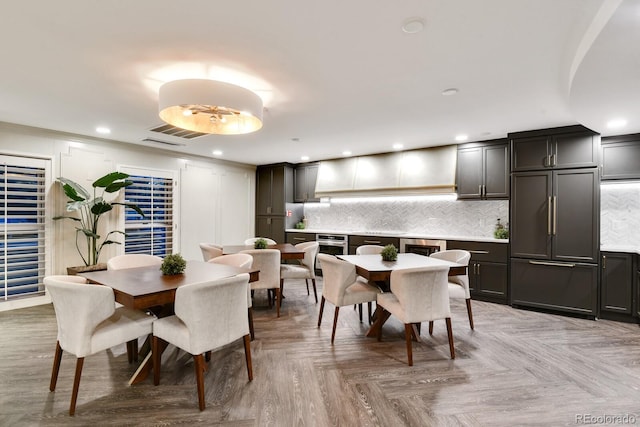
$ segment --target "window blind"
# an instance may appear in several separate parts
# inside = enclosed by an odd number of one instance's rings
[[[48,162],[43,160],[5,156],[0,156],[0,219],[2,227],[0,231],[0,298],[4,300],[29,295],[39,295],[44,293],[44,286],[42,282],[45,272],[45,198],[48,175]]]
[[[125,253],[141,253],[155,255],[162,257],[172,253],[173,245],[173,180],[169,178],[137,175],[130,175],[129,180],[133,181],[134,184],[125,188],[125,198],[128,202],[137,204],[145,214],[145,219],[131,209],[127,209],[125,215]]]

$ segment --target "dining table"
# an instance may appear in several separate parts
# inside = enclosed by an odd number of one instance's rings
[[[158,265],[114,270],[105,270],[79,273],[91,283],[112,287],[117,302],[129,308],[143,310],[158,306],[171,307],[171,310],[165,310],[164,314],[172,314],[172,304],[174,303],[176,290],[181,286],[221,279],[248,272],[250,282],[258,280],[259,276],[259,270],[251,268],[243,268],[194,260],[188,261],[184,272],[176,275],[163,275]],[[129,381],[129,385],[136,384],[146,379],[152,367],[151,351],[148,351],[138,368]],[[146,342],[143,348],[151,350]]]
[[[304,259],[305,250],[299,249],[294,245],[290,243],[282,243],[278,244],[267,245],[267,249],[276,249],[280,251],[281,256],[281,260]],[[250,250],[255,249],[253,245],[223,245],[223,255],[232,254],[240,252],[246,250]]]

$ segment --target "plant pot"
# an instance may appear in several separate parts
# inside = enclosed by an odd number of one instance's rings
[[[80,273],[86,272],[106,270],[108,268],[107,267],[106,263],[99,263],[99,264],[87,266],[81,266],[67,267],[67,274],[70,275],[76,275]]]

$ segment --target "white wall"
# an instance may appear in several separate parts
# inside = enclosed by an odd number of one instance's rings
[[[61,176],[72,179],[89,188],[95,179],[122,166],[171,171],[178,179],[179,202],[174,215],[178,224],[176,246],[186,259],[201,259],[198,243],[205,241],[218,242],[224,244],[237,243],[254,234],[255,194],[255,167],[166,151],[129,144],[84,137],[0,122],[0,153],[52,159],[52,179]],[[82,261],[75,248],[75,233],[71,221],[53,221],[49,219],[48,251],[51,255],[51,261],[46,274],[64,274],[67,266],[81,265]],[[63,212],[66,199],[61,189],[52,182],[48,191],[49,209],[48,219]],[[122,230],[122,219],[114,215],[105,222],[105,228]],[[122,251],[121,245],[112,245],[103,251],[101,262]],[[0,303],[0,310],[6,309],[9,302]]]

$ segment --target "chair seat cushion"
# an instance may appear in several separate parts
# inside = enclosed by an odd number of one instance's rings
[[[151,334],[153,321],[157,318],[155,316],[147,314],[139,310],[135,310],[124,307],[121,307],[116,309],[113,315],[98,325],[91,339],[90,352],[88,355],[101,351],[122,343],[136,339],[141,336]],[[78,357],[83,357],[87,355],[77,354]]]
[[[337,306],[345,306],[372,301],[376,301],[380,290],[376,287],[370,285],[358,280],[346,288],[344,296],[341,302],[338,302]]]
[[[280,268],[280,273],[281,279],[300,279],[313,278],[315,277],[314,273],[309,270],[306,266],[293,264],[282,264]]]
[[[469,297],[465,295],[465,291],[464,287],[460,285],[455,283],[449,282],[448,284],[449,296],[450,298],[457,299],[464,299],[469,298]]]
[[[153,335],[166,341],[171,343],[185,351],[191,354],[200,354],[200,351],[192,351],[190,340],[190,335],[187,327],[177,316],[173,315],[156,320],[153,325]]]

